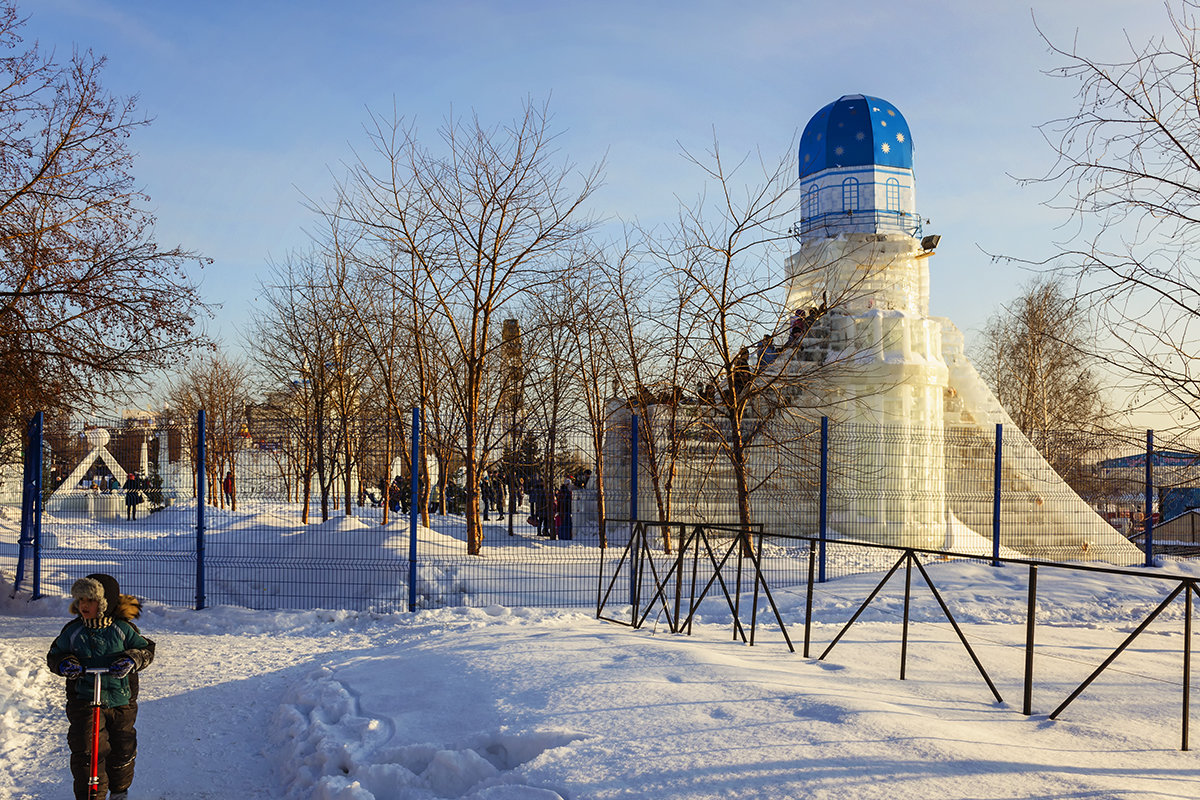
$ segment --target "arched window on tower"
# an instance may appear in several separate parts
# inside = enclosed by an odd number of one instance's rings
[[[808,190],[805,197],[803,216],[808,219],[815,219],[818,215],[820,210],[818,185],[813,184]]]
[[[900,185],[898,179],[894,178],[888,178],[885,184],[885,207],[888,212],[900,212]]]
[[[842,194],[843,210],[847,212],[859,211],[859,183],[858,179],[851,177],[844,180],[842,186]]]

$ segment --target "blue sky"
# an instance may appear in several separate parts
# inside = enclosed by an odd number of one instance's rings
[[[67,57],[73,46],[108,56],[105,84],[114,93],[140,95],[140,109],[156,119],[133,140],[137,179],[153,200],[162,245],[182,245],[216,259],[203,276],[205,295],[222,305],[216,329],[231,345],[251,308],[268,261],[305,247],[313,220],[303,197],[324,198],[354,147],[364,148],[368,110],[390,116],[393,104],[431,141],[446,114],[477,114],[488,124],[511,120],[525,99],[549,100],[564,151],[583,166],[606,159],[606,183],[592,207],[599,213],[652,223],[671,216],[677,197],[692,198],[702,189],[699,174],[678,155],[682,147],[702,152],[716,132],[724,152],[781,154],[815,111],[844,94],[863,93],[888,99],[904,113],[914,136],[918,210],[943,239],[932,265],[932,313],[949,317],[970,334],[1029,277],[1015,266],[993,264],[983,250],[1038,258],[1049,253],[1061,218],[1039,204],[1050,195],[1046,187],[1020,188],[1010,175],[1039,175],[1053,163],[1035,126],[1074,109],[1074,85],[1042,73],[1057,64],[1034,29],[1033,16],[1050,37],[1102,56],[1124,56],[1123,29],[1137,42],[1166,27],[1160,5],[1144,0],[1057,0],[1053,2],[804,2],[405,2],[229,1],[181,3],[148,0],[25,0],[26,38]]]

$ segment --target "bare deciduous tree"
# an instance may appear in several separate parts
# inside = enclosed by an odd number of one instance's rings
[[[980,365],[982,373],[1017,426],[1035,442],[1038,432],[1091,429],[1108,415],[1100,394],[1099,380],[1089,348],[1095,336],[1087,310],[1057,279],[1042,277],[1027,284],[1015,300],[1005,305],[989,319],[984,333]]]
[[[0,389],[0,416],[8,421],[38,408],[71,410],[91,405],[100,393],[144,382],[148,371],[165,366],[200,340],[193,327],[204,307],[185,265],[200,259],[183,249],[162,249],[153,238],[154,220],[132,174],[134,159],[129,137],[149,122],[137,113],[134,99],[115,97],[104,90],[101,80],[105,59],[77,51],[63,64],[31,47],[23,48],[20,36],[22,24],[13,1],[0,2],[0,212],[0,365],[10,378]]]
[[[564,301],[561,309],[562,333],[572,340],[573,369],[577,380],[581,403],[586,412],[591,449],[595,458],[591,487],[596,491],[596,508],[599,542],[602,548],[607,547],[607,500],[604,479],[607,469],[605,446],[609,423],[610,387],[618,374],[614,361],[621,326],[615,322],[620,306],[610,289],[606,260],[602,254],[582,252],[577,255],[574,268],[564,279]],[[619,263],[623,260],[619,257],[613,260]]]
[[[206,411],[206,464],[197,466],[207,472],[208,502],[224,507],[225,499],[220,485],[226,472],[237,477],[237,455],[247,444],[244,435],[247,431],[247,409],[253,400],[251,375],[248,364],[219,352],[198,359],[173,380],[169,393],[170,406],[185,419],[194,420],[199,409]],[[230,499],[232,509],[236,511],[236,493]]]
[[[581,209],[599,181],[596,169],[578,175],[572,163],[558,161],[546,108],[528,104],[510,127],[487,128],[478,120],[449,119],[440,132],[442,154],[434,154],[397,120],[387,124],[377,119],[370,141],[383,167],[360,158],[343,198],[357,224],[383,247],[411,256],[414,272],[400,271],[390,277],[394,285],[419,291],[442,336],[439,342],[449,368],[444,377],[452,383],[457,415],[463,422],[461,446],[466,475],[468,553],[479,554],[482,545],[478,487],[487,444],[482,434],[488,427],[483,399],[491,362],[499,341],[497,315],[555,274],[558,255],[591,227]]]
[[[1042,129],[1058,160],[1046,175],[1031,182],[1046,182],[1058,189],[1050,205],[1070,210],[1080,227],[1051,265],[1081,277],[1085,293],[1113,344],[1103,348],[1102,357],[1128,374],[1145,399],[1167,399],[1175,412],[1200,422],[1200,273],[1195,254],[1200,236],[1200,123],[1200,44],[1197,40],[1200,4],[1192,0],[1167,0],[1165,35],[1141,44],[1130,41],[1127,55],[1104,61],[1070,46],[1048,45],[1065,63],[1050,73],[1079,83],[1079,111],[1047,123]]]
[[[699,367],[687,345],[689,332],[704,324],[702,319],[686,316],[696,309],[685,302],[682,273],[676,271],[672,257],[659,251],[657,258],[647,253],[648,232],[639,230],[635,234],[627,233],[624,242],[599,258],[594,271],[599,290],[591,296],[596,312],[604,316],[603,337],[595,343],[607,347],[606,367],[615,387],[613,395],[638,417],[639,433],[638,457],[639,473],[645,472],[658,521],[673,519],[674,487],[680,453],[679,445],[688,425],[697,422],[686,414],[682,402],[685,388],[695,385]],[[672,547],[670,530],[662,528],[662,547],[669,553]],[[605,425],[613,424],[605,409]]]
[[[680,340],[681,359],[692,362],[695,377],[707,387],[698,393],[703,408],[696,419],[709,429],[709,437],[729,465],[740,526],[746,531],[753,520],[749,496],[754,489],[750,465],[750,446],[770,414],[782,405],[780,390],[793,377],[785,370],[767,371],[750,362],[750,347],[763,333],[776,330],[783,310],[778,298],[786,279],[780,267],[795,217],[795,163],[789,156],[774,162],[726,164],[716,140],[706,159],[685,154],[702,172],[713,191],[689,205],[681,205],[679,218],[672,232],[652,249],[656,258],[673,270],[677,311],[669,316],[676,322],[673,330],[661,331],[663,336]],[[754,180],[741,189],[743,172],[754,170]]]
[[[283,435],[289,440],[287,447],[297,454],[296,476],[299,481],[303,521],[308,522],[313,478],[317,479],[321,495],[322,521],[328,520],[331,483],[330,425],[333,413],[337,358],[334,334],[329,328],[331,306],[335,304],[337,293],[330,287],[322,256],[317,252],[307,257],[290,257],[282,263],[273,266],[271,278],[263,285],[263,309],[253,321],[250,329],[255,360],[270,380],[270,395],[278,399],[273,417],[277,423],[289,426]]]

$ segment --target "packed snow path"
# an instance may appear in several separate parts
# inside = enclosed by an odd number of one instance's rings
[[[352,637],[341,635],[274,634],[220,630],[205,633],[152,631],[153,620],[142,620],[145,632],[157,641],[158,656],[143,676],[139,707],[139,754],[132,798],[280,798],[278,768],[263,752],[281,695],[310,668],[312,660],[352,644]],[[61,627],[62,619],[24,618],[19,632],[5,619],[0,651],[10,677],[25,682],[13,695],[23,700],[29,717],[14,719],[6,707],[0,758],[7,766],[7,786],[0,785],[0,797],[6,788],[17,798],[70,797],[66,724],[62,711],[63,679],[52,676],[44,667],[44,650]],[[228,609],[223,624],[228,625],[239,613]]]
[[[907,681],[897,680],[900,627],[894,617],[898,598],[882,596],[824,663],[790,653],[764,623],[754,648],[730,641],[730,629],[711,620],[688,638],[600,622],[586,614],[522,609],[450,609],[383,616],[346,612],[267,613],[225,608],[196,612],[148,607],[141,628],[158,643],[158,657],[143,677],[138,768],[132,800],[203,798],[565,800],[740,798],[1175,798],[1200,796],[1200,753],[1179,751],[1182,627],[1178,612],[1165,617],[1056,722],[1045,717],[1157,602],[1160,587],[1115,586],[1101,578],[1043,579],[1035,717],[1020,715],[1023,626],[1019,571],[995,571],[978,564],[935,565],[957,615],[1007,702],[997,704],[929,599],[916,594]],[[44,651],[65,620],[64,600],[7,601],[0,601],[0,661],[7,673],[0,692],[0,797],[39,800],[70,797],[61,703],[62,681],[43,668]],[[827,643],[877,577],[822,586],[815,642]],[[802,595],[780,598],[790,625],[801,619]]]

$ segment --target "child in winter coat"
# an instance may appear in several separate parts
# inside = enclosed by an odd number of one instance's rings
[[[66,677],[66,712],[69,724],[67,739],[71,752],[70,762],[76,800],[105,797],[105,792],[111,790],[110,800],[125,800],[133,775],[136,752],[137,672],[150,664],[154,654],[154,642],[144,637],[130,620],[140,614],[140,600],[120,593],[117,581],[109,575],[95,574],[76,581],[72,586],[70,611],[78,615],[65,625],[47,653],[47,663],[52,672]],[[99,784],[94,795],[89,795],[92,752],[92,705],[95,680],[101,680],[101,709],[97,755]],[[87,674],[84,669],[107,667],[107,674]]]

